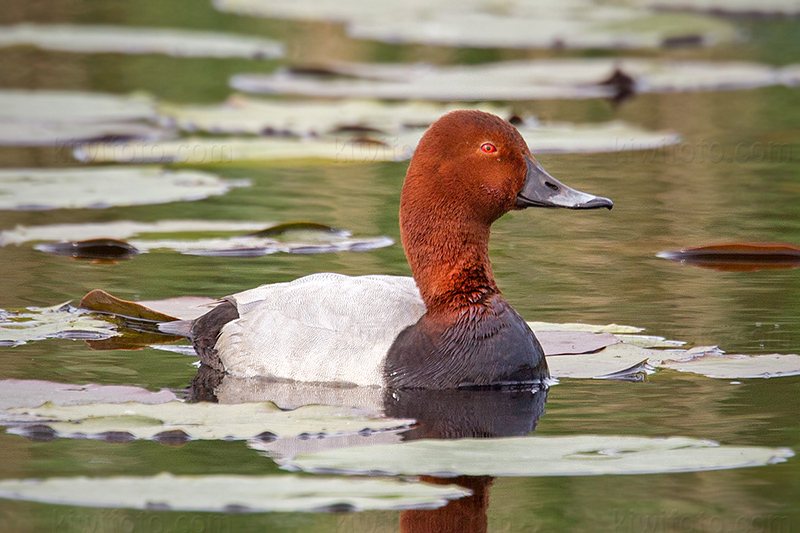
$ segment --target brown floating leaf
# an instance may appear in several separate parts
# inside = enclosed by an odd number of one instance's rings
[[[176,318],[150,309],[138,303],[119,299],[102,290],[96,289],[86,295],[79,304],[79,308],[104,313],[126,317],[151,321],[161,322],[179,320]]]
[[[688,248],[677,251],[666,251],[658,253],[656,256],[678,262],[723,271],[755,271],[767,269],[790,269],[800,266],[800,248],[785,244],[753,244],[731,243],[725,244]]]
[[[132,333],[127,332],[121,336],[111,337],[107,339],[91,340],[85,341],[91,349],[97,351],[112,350],[135,351],[156,344],[180,341],[185,338],[181,336],[166,336],[160,333],[153,333],[136,331]]]
[[[35,246],[34,248],[40,251],[60,255],[64,255],[79,259],[104,260],[125,260],[133,258],[141,253],[137,248],[123,241],[112,239],[90,239],[90,240],[71,242],[48,243]]]
[[[328,234],[338,237],[348,237],[351,233],[346,230],[336,229],[322,224],[311,222],[290,222],[272,226],[260,231],[246,234],[245,236],[260,237],[275,237],[282,236],[288,233],[300,231],[311,231],[317,234],[317,236]]]

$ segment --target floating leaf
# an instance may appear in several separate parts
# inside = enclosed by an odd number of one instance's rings
[[[114,261],[130,259],[141,253],[137,248],[123,241],[111,239],[92,239],[84,241],[55,243],[43,244],[35,246],[37,250],[58,255],[64,255],[79,259],[106,260]]]
[[[441,116],[456,109],[465,109],[463,105],[457,106],[415,102],[407,102],[391,104],[367,100],[352,100],[337,102],[292,101],[255,99],[240,95],[234,95],[221,105],[161,105],[159,111],[162,123],[173,125],[187,131],[200,131],[216,134],[278,134],[302,136],[319,135],[340,131],[385,132],[395,132],[407,127],[428,126]],[[496,114],[508,116],[508,110],[500,107],[484,105],[478,109]],[[474,106],[465,108],[479,108]]]
[[[305,512],[427,509],[441,507],[450,500],[470,495],[469,490],[453,485],[443,485],[387,479],[361,479],[302,477],[292,475],[248,476],[224,475],[182,476],[164,473],[154,476],[91,478],[84,477],[12,480],[0,480],[0,498],[77,506],[152,510],[193,511],[233,513],[254,512]]]
[[[73,154],[82,162],[115,162],[203,164],[216,164],[238,161],[310,159],[325,159],[340,162],[363,163],[383,161],[397,161],[410,158],[423,134],[425,129],[411,129],[385,134],[377,133],[358,137],[343,135],[304,139],[268,138],[192,138],[156,143],[133,141],[122,143],[89,143],[78,146]],[[578,125],[574,124],[523,124],[518,129],[534,153],[582,153],[645,150],[667,146],[680,142],[679,135],[668,132],[652,132],[618,121],[603,124]]]
[[[339,137],[302,139],[274,138],[239,138],[235,137],[203,138],[192,138],[154,143],[132,141],[123,143],[89,143],[78,146],[74,152],[75,158],[83,162],[164,163],[202,165],[214,165],[236,161],[291,160],[332,160],[342,162],[358,162],[395,161],[409,158],[418,139],[416,135],[408,140],[396,136],[382,140],[355,138],[351,135],[343,135]]]
[[[192,201],[226,193],[233,187],[244,186],[245,182],[227,181],[211,174],[195,171],[174,171],[151,167],[96,167],[90,168],[38,169],[16,169],[0,170],[0,209],[37,210],[64,208],[104,208],[112,206],[123,206],[157,204],[179,201]]]
[[[800,356],[795,354],[777,354],[755,355],[726,354],[716,346],[713,347],[699,347],[683,352],[664,352],[664,359],[658,362],[659,367],[685,372],[691,372],[704,375],[712,378],[733,379],[750,378],[767,378],[785,376],[800,375]]]
[[[608,346],[621,342],[616,336],[609,333],[604,333],[598,334],[589,332],[577,331],[537,331],[536,336],[540,343],[543,349],[545,354],[549,356],[590,353],[596,352]]]
[[[298,254],[306,254],[329,253],[349,251],[359,252],[372,250],[392,245],[394,241],[388,237],[364,238],[359,239],[341,238],[334,241],[320,243],[306,242],[281,242],[274,239],[254,237],[232,237],[221,239],[203,239],[191,241],[183,240],[133,241],[137,247],[143,250],[160,249],[171,249],[184,254],[192,255],[230,257],[258,257],[279,252]]]
[[[738,15],[778,15],[791,16],[800,14],[800,5],[794,0],[764,0],[756,3],[746,0],[647,0],[647,4],[653,8],[667,10],[694,11],[707,12],[715,14]]]
[[[723,271],[755,271],[767,269],[790,269],[800,266],[800,248],[791,245],[781,244],[748,244],[735,243],[729,244],[714,245],[683,249],[678,251],[669,251],[659,252],[656,256],[684,264],[688,264]]]
[[[30,226],[18,226],[13,229],[0,231],[0,246],[40,241],[62,241],[104,239],[125,239],[144,234],[177,233],[240,232],[251,232],[261,230],[271,223],[247,221],[243,222],[231,221],[196,220],[164,220],[156,222],[116,221],[100,223],[83,223]]]
[[[163,139],[169,136],[166,131],[147,125],[129,122],[90,123],[66,122],[0,122],[0,145],[21,146],[53,146],[59,150],[65,150],[69,154],[67,147],[86,142],[98,142],[111,140],[122,141],[137,139],[153,142]]]
[[[211,298],[193,296],[183,296],[159,300],[145,300],[137,302],[140,305],[159,313],[176,317],[181,320],[191,320],[205,314],[210,309],[210,305],[219,301]]]
[[[733,90],[797,83],[795,66],[779,68],[757,63],[685,61],[630,58],[593,58],[589,59],[548,59],[500,62],[467,66],[393,65],[343,63],[330,66],[331,72],[339,74],[338,78],[321,80],[317,77],[285,71],[272,74],[243,74],[232,77],[230,83],[234,88],[247,92],[261,92],[313,96],[460,101],[566,99],[613,97],[618,94],[619,86],[606,84],[616,74],[631,79],[634,92],[650,93]]]
[[[0,122],[51,122],[100,123],[145,120],[154,120],[156,116],[156,107],[154,99],[143,95],[125,96],[104,93],[28,90],[5,90],[0,90]]]
[[[684,45],[706,45],[732,41],[735,37],[734,27],[727,21],[690,14],[656,14],[642,10],[627,10],[623,8],[601,10],[596,4],[592,7],[590,2],[580,2],[588,5],[591,11],[581,13],[573,4],[569,10],[555,9],[518,14],[513,10],[507,14],[453,11],[423,18],[395,17],[383,17],[378,20],[358,21],[348,26],[348,33],[351,37],[394,43],[418,43],[430,45],[487,48],[524,48],[621,49],[670,47]],[[603,11],[597,17],[591,16],[597,11]]]
[[[776,448],[720,445],[712,441],[680,437],[660,438],[583,435],[550,437],[539,436],[496,439],[426,440],[366,447],[333,449],[281,461],[284,467],[310,472],[373,475],[377,473],[412,475],[433,475],[438,477],[462,475],[484,476],[557,476],[626,475],[717,470],[757,466],[784,462],[795,454],[788,448]]]
[[[85,53],[165,54],[175,56],[198,57],[242,57],[256,59],[278,58],[284,54],[282,44],[267,39],[230,34],[202,32],[173,29],[139,28],[124,26],[18,24],[10,26],[0,26],[0,47],[19,46],[34,46],[42,49]]]
[[[631,334],[638,333],[644,330],[644,328],[614,324],[604,325],[598,325],[578,323],[557,323],[534,321],[528,321],[527,324],[534,332],[545,331],[586,331],[596,333]]]
[[[0,346],[15,346],[31,341],[54,337],[85,340],[92,340],[103,339],[118,335],[113,325],[107,322],[88,315],[65,304],[46,308],[31,307],[23,311],[5,311],[0,314]]]
[[[10,414],[38,417],[38,424],[51,428],[57,436],[103,438],[108,434],[126,433],[137,439],[158,439],[164,432],[178,432],[186,439],[244,439],[255,438],[267,432],[276,437],[295,437],[302,434],[318,435],[355,434],[364,430],[383,430],[405,427],[413,420],[390,419],[352,408],[316,405],[305,406],[289,411],[280,409],[273,402],[244,403],[240,404],[188,403],[174,401],[152,405],[131,402],[121,403],[96,403],[88,405],[62,406],[47,404],[34,408],[19,408],[7,410]],[[12,429],[17,433],[25,434],[25,427]]]
[[[267,3],[256,0],[215,0],[214,5],[220,10],[255,16],[328,21],[343,23],[349,36],[392,43],[418,43],[449,46],[519,48],[596,48],[617,49],[667,46],[680,43],[707,44],[732,40],[735,35],[734,27],[727,21],[691,14],[659,14],[645,2],[629,2],[610,5],[594,0],[576,0],[568,3],[514,2],[504,3],[500,9],[480,1],[430,3],[423,0],[409,0],[393,9],[390,5],[370,4],[354,0],[329,3],[312,0],[303,0],[286,4]]]
[[[595,378],[628,379],[633,375],[648,371],[646,365],[649,359],[654,356],[654,351],[627,344],[620,343],[609,346],[596,353],[547,357],[547,362],[552,378],[590,379]]]
[[[615,336],[622,342],[643,348],[675,348],[687,344],[682,341],[670,340],[660,336],[616,333]]]
[[[37,407],[47,403],[60,406],[99,403],[118,403],[133,402],[153,404],[177,400],[177,396],[165,388],[158,392],[152,392],[140,387],[115,385],[81,384],[68,384],[37,380],[26,380],[8,379],[0,381],[0,410],[23,407]]]
[[[311,222],[290,222],[269,227],[265,229],[248,234],[247,237],[275,238],[284,237],[287,235],[312,235],[316,238],[323,236],[329,236],[332,238],[351,236],[349,231],[336,229],[325,225]]]
[[[172,321],[178,318],[156,312],[138,303],[119,299],[102,290],[96,289],[87,294],[80,302],[79,308],[102,313],[122,316],[157,322]]]

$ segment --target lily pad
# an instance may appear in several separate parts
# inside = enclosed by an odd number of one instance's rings
[[[153,142],[166,138],[170,135],[163,130],[148,125],[130,122],[86,123],[60,122],[0,122],[0,145],[15,146],[54,146],[58,149],[65,149],[70,146],[86,142],[97,142],[111,140],[120,141],[134,139],[141,139]]]
[[[231,77],[230,84],[236,89],[247,92],[293,94],[310,96],[465,101],[559,99],[615,97],[620,89],[607,82],[615,76],[632,80],[627,90],[644,93],[737,90],[796,83],[796,66],[779,68],[760,63],[684,61],[632,58],[577,58],[573,59],[546,59],[502,62],[465,66],[450,66],[338,63],[327,67],[333,76],[325,79],[295,71],[280,71],[274,74],[244,74]]]
[[[660,438],[581,435],[551,437],[539,436],[496,439],[425,440],[368,447],[333,449],[280,461],[283,467],[311,472],[373,475],[380,473],[395,475],[433,475],[439,477],[463,475],[484,476],[560,476],[627,475],[718,470],[758,466],[783,462],[795,454],[789,448],[777,448],[721,445],[712,441],[681,437]]]
[[[277,58],[283,56],[284,50],[280,43],[262,38],[240,35],[171,29],[140,28],[124,26],[18,24],[10,26],[0,26],[0,47],[21,46],[31,46],[49,50],[84,53],[166,54],[174,56],[197,57],[215,57],[219,58],[240,57],[255,59]]]
[[[596,352],[607,347],[621,342],[616,336],[609,333],[596,333],[576,331],[541,331],[535,333],[541,345],[545,354],[549,356],[591,353]]]
[[[667,48],[678,45],[711,45],[735,40],[736,34],[735,27],[728,21],[690,14],[658,14],[639,9],[626,9],[621,5],[603,8],[594,2],[571,2],[566,9],[553,9],[550,3],[547,10],[533,9],[533,13],[511,9],[511,13],[483,12],[464,13],[460,10],[420,18],[400,17],[383,17],[379,20],[357,21],[348,26],[348,33],[351,37],[394,43],[417,43],[429,45],[463,47],[545,49],[559,48],[582,49],[606,49]]]
[[[456,109],[463,109],[465,106],[444,105],[416,102],[407,102],[391,104],[368,100],[350,100],[335,102],[268,100],[255,99],[240,95],[234,95],[221,105],[163,105],[158,108],[161,122],[170,126],[174,125],[185,131],[201,131],[213,134],[277,134],[303,136],[326,134],[339,131],[362,131],[395,132],[408,127],[428,126],[441,116]],[[509,110],[496,106],[467,107],[496,114],[508,116]]]
[[[54,337],[83,340],[105,339],[119,334],[113,324],[88,315],[65,304],[61,304],[53,307],[43,308],[32,307],[22,311],[5,311],[0,314],[0,346],[14,346],[37,340]]]
[[[67,405],[90,404],[99,402],[110,403],[117,403],[134,402],[151,404],[162,403],[177,400],[177,396],[165,388],[158,392],[152,392],[143,388],[131,386],[87,384],[68,384],[37,380],[26,380],[8,379],[0,381],[0,410],[23,407],[38,407],[46,403],[63,406]]]
[[[638,333],[644,330],[644,328],[615,324],[601,325],[578,323],[556,323],[536,321],[528,321],[527,324],[534,332],[545,331],[585,331],[595,333],[632,334]]]
[[[215,0],[214,5],[220,10],[255,16],[327,21],[344,23],[346,31],[351,37],[377,40],[392,43],[418,43],[450,46],[520,48],[598,48],[615,49],[660,47],[676,43],[705,44],[728,41],[735,37],[734,27],[727,21],[691,14],[659,14],[648,6],[647,2],[629,2],[610,5],[594,0],[576,0],[566,3],[545,5],[540,2],[508,2],[499,7],[479,1],[430,3],[423,0],[406,1],[393,7],[381,4],[370,5],[356,0],[327,3],[317,0],[304,0],[281,5],[250,0]]]
[[[755,3],[748,0],[646,0],[646,4],[656,9],[666,10],[695,11],[731,15],[771,15],[794,16],[800,14],[800,4],[795,0],[766,0]]]
[[[792,354],[774,354],[754,355],[726,354],[717,347],[697,347],[687,351],[679,352],[664,352],[663,359],[657,362],[659,367],[676,370],[682,372],[691,372],[713,378],[732,379],[755,378],[769,378],[774,377],[800,375],[800,355]]]
[[[104,208],[115,206],[145,205],[198,200],[212,196],[224,194],[234,187],[245,186],[246,182],[223,180],[214,175],[196,171],[174,171],[153,167],[96,167],[90,168],[38,169],[16,169],[0,170],[0,209],[27,210],[43,210],[65,208]]]
[[[571,355],[558,355],[546,358],[552,378],[592,379],[597,378],[622,379],[632,379],[632,375],[640,374],[649,371],[647,364],[650,358],[655,355],[653,351],[628,344],[619,343],[609,346],[596,353]]]
[[[330,253],[349,251],[359,252],[372,250],[393,245],[394,241],[388,237],[362,238],[340,238],[326,242],[281,242],[271,238],[250,237],[246,236],[216,239],[180,240],[134,241],[140,250],[169,249],[189,255],[228,257],[258,257],[280,252],[296,254],[307,254]]]
[[[355,137],[349,134],[336,137],[314,138],[305,139],[269,138],[211,137],[191,138],[155,143],[133,141],[122,143],[88,143],[78,146],[73,153],[75,158],[81,162],[160,163],[204,165],[216,165],[235,161],[330,160],[341,162],[357,162],[396,161],[410,158],[419,136],[415,136],[408,140],[394,136],[377,139]]]
[[[769,269],[790,269],[800,266],[800,248],[792,245],[782,244],[754,244],[732,243],[683,249],[678,251],[669,251],[659,252],[656,256],[684,264],[688,264],[720,271],[735,271],[748,272]]]
[[[261,230],[274,225],[268,222],[240,221],[186,220],[165,220],[154,222],[118,221],[99,223],[82,223],[28,226],[17,225],[14,229],[0,231],[0,246],[17,245],[28,242],[47,241],[70,241],[100,239],[124,239],[145,234],[180,233],[237,232],[252,232]]]
[[[168,163],[191,164],[217,164],[234,161],[317,159],[356,163],[404,160],[410,158],[425,130],[421,129],[407,129],[387,134],[374,132],[355,137],[350,134],[330,135],[317,138],[293,139],[272,137],[260,138],[190,138],[154,144],[142,141],[132,141],[124,143],[89,143],[78,146],[73,153],[82,162]],[[523,124],[518,129],[534,153],[588,153],[654,149],[678,143],[682,139],[676,133],[661,131],[651,132],[619,121],[603,124]]]
[[[176,476],[165,472],[155,476],[137,476],[98,478],[85,477],[12,480],[0,480],[0,498],[87,507],[101,507],[152,510],[193,511],[233,513],[254,512],[305,512],[425,509],[441,507],[450,500],[470,495],[469,490],[453,485],[437,485],[421,482],[415,483],[391,479],[356,479],[313,477],[301,477],[293,475],[249,476],[221,475],[195,476]]]
[[[9,90],[0,90],[0,122],[47,122],[100,123],[146,120],[154,120],[156,116],[156,106],[153,98],[143,95],[125,96],[101,93],[58,91],[41,91]]]
[[[302,434],[327,435],[354,434],[366,430],[385,430],[407,426],[414,421],[383,418],[376,414],[343,407],[315,405],[304,406],[290,411],[280,409],[273,402],[263,402],[238,404],[188,403],[175,401],[158,404],[127,403],[96,403],[87,405],[61,406],[46,404],[39,407],[9,409],[10,414],[38,417],[38,424],[51,428],[58,436],[74,438],[80,437],[103,438],[109,434],[127,434],[136,439],[159,439],[164,433],[179,433],[186,439],[234,440],[255,438],[267,432],[274,437],[295,437]],[[25,435],[25,427],[11,430]]]
[[[684,341],[670,340],[660,336],[631,334],[624,334],[618,333],[614,335],[622,342],[643,348],[676,348],[686,344]]]

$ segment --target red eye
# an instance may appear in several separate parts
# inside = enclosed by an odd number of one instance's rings
[[[481,145],[481,150],[486,153],[496,153],[497,149],[495,145],[487,142]]]

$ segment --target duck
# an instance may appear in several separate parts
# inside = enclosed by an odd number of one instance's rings
[[[413,276],[370,275],[350,276],[337,273],[317,273],[284,283],[268,284],[221,298],[211,310],[187,325],[188,335],[203,365],[235,377],[395,389],[478,389],[524,386],[546,382],[549,373],[543,350],[532,330],[501,294],[492,271],[488,250],[491,224],[508,212],[534,207],[578,209],[613,208],[612,200],[575,190],[555,179],[537,162],[517,128],[499,116],[476,110],[457,110],[442,116],[426,130],[413,154],[402,186],[399,215],[401,242]]]

